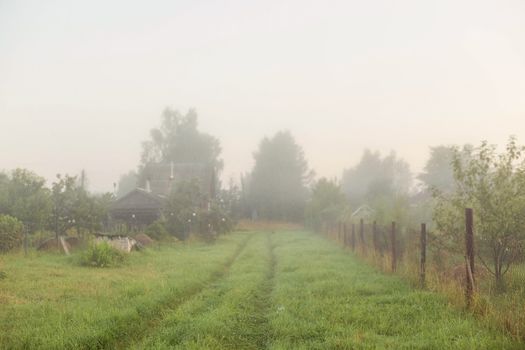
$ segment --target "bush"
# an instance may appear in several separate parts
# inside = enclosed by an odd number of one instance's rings
[[[166,231],[165,223],[159,220],[157,220],[151,224],[146,228],[145,233],[150,237],[156,240],[161,240],[166,238],[169,237],[169,234],[167,230]]]
[[[8,215],[0,215],[0,252],[6,252],[20,245],[22,241],[23,237],[23,226],[21,222],[17,219]]]
[[[126,261],[127,255],[126,253],[122,252],[108,244],[107,242],[102,242],[100,243],[92,243],[87,250],[81,253],[80,258],[80,264],[84,266],[99,267],[107,267],[116,266],[120,265]]]

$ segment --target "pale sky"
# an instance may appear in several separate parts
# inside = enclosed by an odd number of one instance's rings
[[[413,172],[419,172],[426,161],[430,145],[475,143],[483,139],[502,145],[512,133],[525,145],[525,0],[463,1],[459,0],[291,1],[189,1],[48,1],[0,0],[0,169],[29,168],[51,180],[57,172],[75,174],[85,168],[93,191],[109,191],[119,175],[137,167],[142,144],[151,129],[159,124],[161,112],[167,105],[182,111],[195,106],[200,118],[200,129],[222,140],[225,180],[252,169],[254,152],[261,138],[283,129],[291,130],[318,176],[340,176],[343,169],[357,163],[365,147],[387,152],[394,150],[411,164]]]

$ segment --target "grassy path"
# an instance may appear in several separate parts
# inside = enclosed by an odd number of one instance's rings
[[[275,236],[277,264],[273,304],[270,319],[273,340],[268,348],[275,349],[523,349],[525,345],[514,343],[500,334],[483,329],[474,319],[448,307],[444,299],[432,293],[412,289],[397,277],[384,275],[358,261],[331,242],[313,234],[294,232]]]
[[[9,278],[0,282],[0,349],[77,349],[81,348],[188,349],[524,349],[525,345],[515,343],[498,333],[485,329],[475,319],[448,306],[445,299],[431,293],[413,289],[397,277],[380,274],[323,237],[311,233],[294,231],[290,232],[238,233],[222,237],[213,245],[193,244],[134,254],[127,266],[110,269],[92,269],[75,266],[68,258],[48,255],[25,258],[18,256],[0,257]]]
[[[176,310],[180,307],[205,293],[208,287],[217,283],[228,274],[231,267],[238,259],[253,236],[246,236],[239,244],[232,255],[228,258],[224,264],[217,269],[213,271],[208,281],[204,284],[200,284],[196,287],[192,289],[188,289],[185,293],[175,293],[159,306],[158,313],[149,318],[142,319],[139,323],[134,326],[132,331],[115,338],[103,346],[106,348],[113,349],[122,349],[130,347],[134,343],[140,342],[145,336],[152,332],[167,318]]]
[[[257,234],[232,266],[229,272],[225,277],[184,304],[174,312],[163,320],[162,324],[148,337],[134,348],[141,349],[172,349],[196,349],[211,348],[234,349],[256,349],[265,348],[268,342],[269,326],[266,315],[270,305],[270,295],[274,270],[274,259],[270,234]]]

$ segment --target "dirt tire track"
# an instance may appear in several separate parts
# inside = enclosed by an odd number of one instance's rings
[[[187,294],[173,298],[169,298],[159,309],[157,316],[143,320],[140,326],[134,325],[131,337],[128,332],[113,341],[103,344],[96,348],[111,349],[126,349],[133,343],[139,342],[156,328],[166,316],[166,311],[173,311],[199,294],[203,291],[223,278],[224,278],[233,264],[244,250],[251,239],[252,239],[253,235],[248,235],[237,247],[231,257],[223,264],[221,268],[213,272],[211,278],[204,284],[190,290]]]

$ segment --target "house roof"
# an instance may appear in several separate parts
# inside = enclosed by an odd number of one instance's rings
[[[111,205],[111,211],[136,210],[156,210],[161,209],[164,205],[166,198],[160,195],[152,193],[140,188],[137,188],[120,198]]]
[[[359,207],[359,208],[352,213],[351,217],[364,218],[370,218],[374,212],[374,210],[367,205],[366,204]]]
[[[200,185],[203,192],[209,194],[212,190],[212,182],[215,181],[213,167],[204,163],[164,163],[150,163],[145,166],[139,185],[143,188],[149,187],[150,191],[154,194],[167,196],[172,190],[182,182],[197,180]]]

